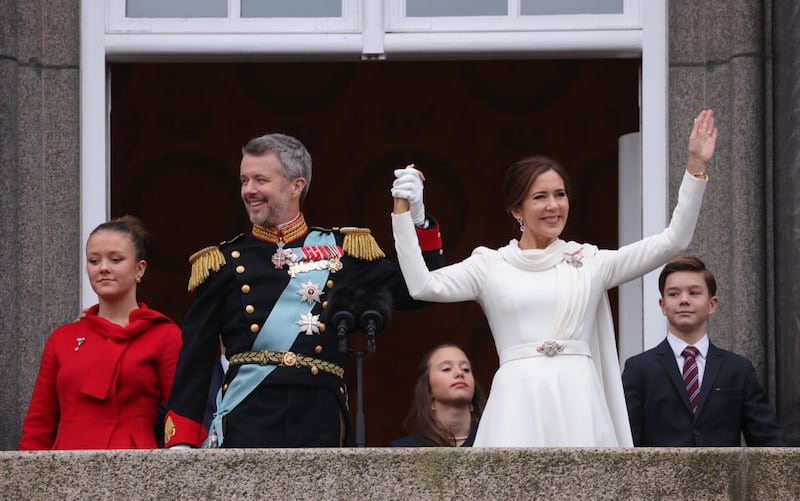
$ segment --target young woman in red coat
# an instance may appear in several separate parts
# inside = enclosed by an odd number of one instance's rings
[[[56,328],[47,341],[29,408],[23,426],[20,450],[157,448],[154,428],[159,406],[168,399],[181,341],[181,330],[172,320],[136,301],[136,289],[146,269],[144,235],[139,219],[126,216],[98,226],[90,235],[86,247],[88,277],[100,303],[87,309],[84,319]]]

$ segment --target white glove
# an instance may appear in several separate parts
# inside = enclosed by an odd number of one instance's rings
[[[179,444],[168,447],[167,449],[172,450],[187,450],[195,448],[191,446],[186,444]]]
[[[410,165],[402,169],[397,169],[393,172],[396,177],[391,190],[392,197],[409,200],[411,218],[415,226],[422,227],[426,226],[425,209],[423,199],[423,185],[424,175],[412,165]]]

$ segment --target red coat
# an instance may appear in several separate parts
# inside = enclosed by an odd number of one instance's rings
[[[168,399],[181,342],[181,329],[166,316],[139,302],[139,308],[129,315],[129,326],[123,327],[97,316],[98,305],[91,307],[83,320],[61,326],[54,331],[46,343],[31,401],[23,426],[19,450],[157,448],[154,431],[159,405]]]

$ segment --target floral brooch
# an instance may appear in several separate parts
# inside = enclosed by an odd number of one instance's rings
[[[578,250],[572,253],[564,253],[564,259],[567,264],[577,269],[581,268],[583,265],[582,259],[583,259],[582,249],[578,249]]]

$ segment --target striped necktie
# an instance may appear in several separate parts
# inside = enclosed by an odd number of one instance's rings
[[[696,358],[700,351],[695,347],[690,345],[685,348],[681,354],[684,358],[684,363],[682,372],[684,385],[685,385],[692,412],[696,414],[699,398],[700,389],[699,378],[699,373]]]

